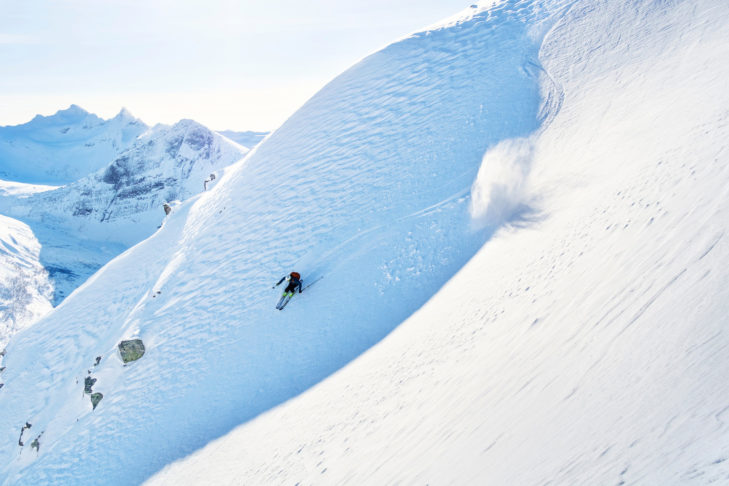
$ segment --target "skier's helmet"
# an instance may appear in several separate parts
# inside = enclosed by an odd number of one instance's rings
[[[298,279],[300,279],[300,274],[297,272],[291,272],[290,276],[293,278]]]

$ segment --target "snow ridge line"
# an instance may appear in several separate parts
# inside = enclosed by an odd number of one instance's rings
[[[560,111],[564,103],[565,96],[565,92],[563,87],[548,70],[544,65],[543,48],[551,35],[561,26],[566,22],[566,17],[577,2],[579,0],[574,0],[554,16],[554,21],[546,33],[542,37],[538,54],[539,63],[531,63],[543,76],[542,86],[545,91],[543,103],[540,107],[538,116],[540,127],[536,133],[540,133],[547,129],[551,124]]]

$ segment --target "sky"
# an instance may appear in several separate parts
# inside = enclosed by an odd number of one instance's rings
[[[191,118],[215,130],[273,130],[326,83],[365,56],[402,37],[469,7],[473,0],[375,0],[346,2],[330,0],[198,0],[0,0],[0,126],[26,123],[36,114],[49,115],[74,103],[107,119],[124,107],[150,125]]]

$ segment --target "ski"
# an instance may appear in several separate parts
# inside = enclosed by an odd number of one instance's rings
[[[288,303],[291,299],[292,296],[288,296],[284,302],[283,300],[283,304],[278,307],[279,310],[283,310],[284,308]]]
[[[285,304],[284,305],[284,301],[288,295],[284,294],[279,301],[276,306],[276,309],[281,310]]]

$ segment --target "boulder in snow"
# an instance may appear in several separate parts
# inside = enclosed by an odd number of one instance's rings
[[[118,346],[122,359],[124,363],[128,363],[139,359],[143,356],[145,352],[145,348],[142,339],[135,339],[133,340],[129,340],[121,341]]]
[[[95,383],[98,380],[95,378],[93,378],[89,376],[88,375],[85,379],[84,386],[84,393],[89,394],[93,393],[92,392],[92,388]]]
[[[92,409],[94,411],[98,404],[102,399],[104,394],[100,393],[96,392],[96,393],[91,394],[90,399],[91,397]]]

